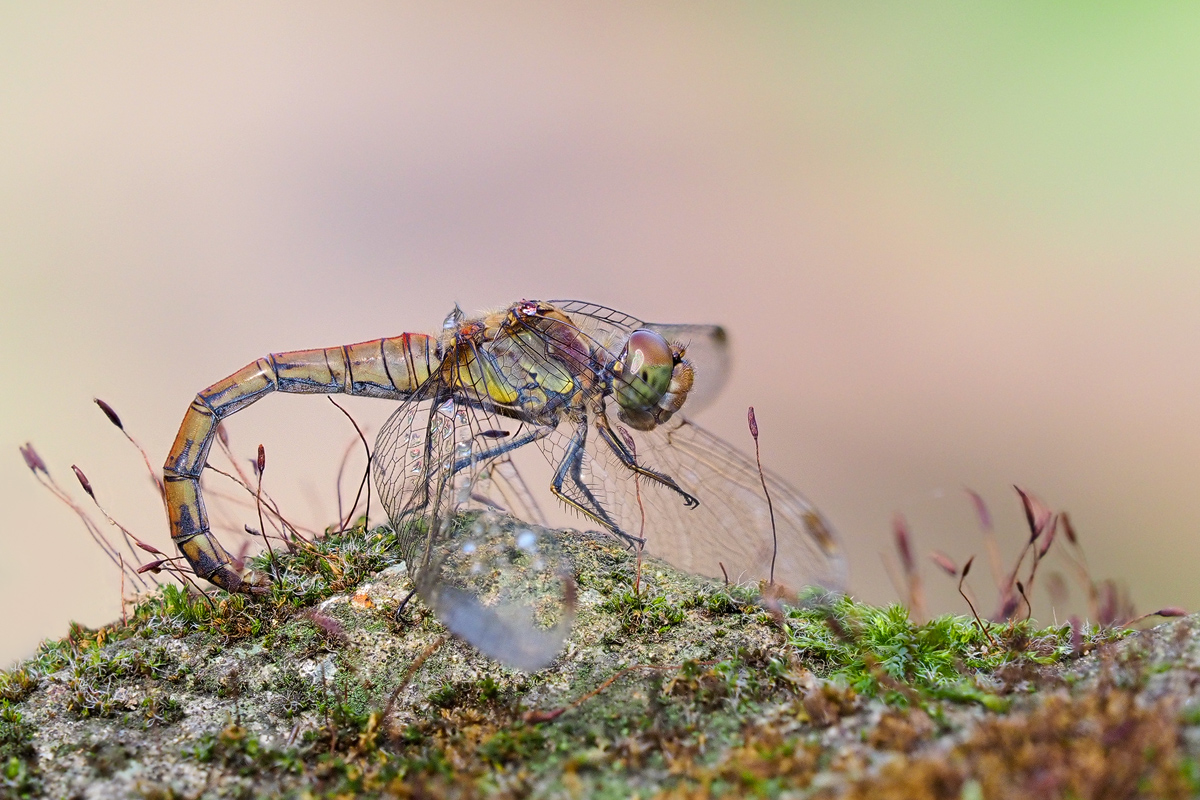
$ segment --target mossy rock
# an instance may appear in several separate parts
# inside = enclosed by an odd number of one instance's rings
[[[553,665],[530,675],[498,665],[452,637],[418,600],[398,620],[394,611],[411,588],[408,572],[388,554],[388,531],[359,529],[277,559],[281,588],[261,601],[215,594],[211,603],[173,587],[144,600],[128,622],[93,631],[79,627],[0,677],[0,797],[104,797],[711,797],[1191,797],[1197,793],[1200,713],[1193,686],[1200,655],[1192,617],[1131,635],[1091,629],[1081,642],[1065,628],[1036,631],[1026,623],[994,627],[988,637],[970,617],[944,617],[915,626],[901,606],[876,608],[832,597],[783,598],[772,587],[720,585],[647,559],[635,592],[635,557],[612,539],[569,531],[558,535],[576,571],[577,623]]]

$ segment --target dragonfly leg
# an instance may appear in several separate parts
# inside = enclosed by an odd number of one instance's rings
[[[528,433],[514,438],[497,446],[478,452],[474,452],[468,457],[456,460],[450,473],[455,474],[468,467],[511,452],[533,442],[546,437],[556,429],[552,426],[543,425],[535,428]]]
[[[414,572],[418,571],[414,564],[425,565],[430,561],[433,538],[428,535],[428,530],[419,535],[424,541],[424,553],[411,552],[405,541],[415,541],[410,535],[412,527],[428,521],[434,530],[439,525],[437,513],[431,519],[428,514],[434,496],[428,484],[418,490],[421,494],[416,501],[403,512],[403,521],[398,522],[396,534],[401,549]],[[506,454],[547,436],[555,430],[554,426],[542,425],[498,445],[479,451],[453,461],[444,480],[450,480],[463,470],[475,465]],[[428,462],[433,459],[432,440],[426,436],[424,459]],[[440,403],[434,403],[432,414]]]
[[[591,518],[622,539],[631,547],[644,545],[645,540],[627,533],[618,526],[595,496],[582,477],[582,467],[588,426],[586,421],[580,423],[568,444],[566,455],[557,467],[551,485],[551,492],[561,501]],[[569,476],[573,488],[580,494],[580,499],[575,499],[565,492],[563,486]]]
[[[626,468],[638,474],[659,483],[677,493],[682,497],[686,506],[690,508],[698,507],[699,503],[698,499],[680,487],[674,479],[668,475],[642,466],[637,464],[635,456],[621,440],[615,436],[604,414],[600,413],[596,415],[597,427],[600,437]]]
[[[407,605],[417,592],[417,588],[414,586],[399,603],[394,614],[395,619],[399,620],[402,618]]]
[[[552,426],[539,426],[528,433],[513,439],[501,445],[478,452],[473,452],[471,456],[459,459],[453,462],[450,472],[451,478],[461,471],[471,466],[508,453],[547,436],[556,429]],[[413,519],[418,519],[423,515],[429,504],[430,498],[426,497],[406,510],[405,515]],[[430,445],[427,439],[425,458],[431,458]]]

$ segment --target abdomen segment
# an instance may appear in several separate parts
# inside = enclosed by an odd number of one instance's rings
[[[266,577],[251,570],[240,574],[231,557],[211,532],[199,481],[221,420],[272,392],[346,394],[404,400],[438,368],[434,339],[421,333],[404,335],[338,347],[277,353],[257,360],[199,393],[189,407],[164,466],[164,481],[172,539],[197,575],[230,592],[264,593],[270,585]]]

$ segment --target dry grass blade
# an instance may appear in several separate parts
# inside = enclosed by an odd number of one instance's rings
[[[1030,533],[1015,562],[1009,575],[999,587],[1001,607],[996,616],[1001,619],[1009,619],[1019,606],[1020,602],[1013,593],[1019,571],[1027,555],[1042,534],[1052,515],[1048,508],[1039,500],[1016,485],[1012,486],[1020,496]],[[1036,569],[1036,559],[1038,554],[1034,552],[1035,563],[1033,569]]]
[[[48,476],[49,473],[45,463],[29,441],[25,445],[19,446],[19,450],[28,468],[36,474],[40,472]]]
[[[904,580],[907,604],[913,619],[919,623],[927,619],[927,611],[922,579],[913,556],[910,530],[903,515],[897,514],[893,520],[893,536],[904,573]]]
[[[964,489],[971,500],[979,521],[993,583],[1000,591],[1003,581],[1003,560],[996,539],[992,517],[989,509],[981,495],[969,488]]]
[[[119,550],[108,540],[103,531],[54,479],[44,461],[36,451],[31,443],[26,443],[23,447],[19,448],[25,462],[39,483],[61,502],[73,511],[81,521],[96,545],[102,550],[109,559],[122,573],[126,572]],[[89,495],[94,501],[94,493],[85,475],[77,467],[73,467],[76,476]],[[148,585],[135,572],[130,576],[144,588]]]
[[[82,487],[91,499],[96,507],[109,523],[120,530],[124,537],[127,544],[132,548],[136,548],[153,553],[159,552],[156,548],[142,541],[107,512],[97,498],[88,478],[78,466],[72,465],[72,469]],[[136,563],[140,566],[142,562],[134,549],[133,553]]]
[[[1129,627],[1150,617],[1173,618],[1187,616],[1188,613],[1183,607],[1172,606],[1160,609],[1154,612],[1150,612],[1136,617],[1124,623],[1124,627]]]
[[[959,573],[959,569],[953,559],[942,551],[934,550],[928,555],[931,561],[951,577],[958,577]]]
[[[277,565],[275,555],[269,538],[265,533],[265,527],[263,523],[262,502],[261,498],[262,492],[262,482],[266,463],[264,446],[260,443],[258,447],[256,464],[257,484],[255,495],[257,511],[263,540],[266,544],[269,560],[274,577],[278,582]]]
[[[410,666],[401,680],[391,694],[381,716],[385,722],[389,719],[398,697],[427,659],[447,641],[449,635],[442,635],[422,651]]]
[[[260,496],[263,507],[269,512],[267,519],[272,522],[272,526],[278,533],[278,538],[286,544],[289,534],[292,539],[306,543],[311,545],[312,540],[304,535],[298,527],[293,524],[283,516],[277,505],[267,492],[263,491],[260,495],[245,481],[239,475],[243,475],[240,470],[238,475],[231,474],[209,463],[205,468],[228,479],[239,486],[252,500]],[[238,502],[233,496],[221,492],[217,489],[206,487],[205,496]],[[234,525],[233,530],[239,530],[238,526]],[[316,535],[314,531],[306,529],[310,533]]]

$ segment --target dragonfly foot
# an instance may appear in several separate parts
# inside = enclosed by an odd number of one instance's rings
[[[615,534],[625,542],[628,549],[637,549],[644,546],[646,540],[643,538],[634,536],[618,529]]]
[[[402,617],[407,605],[416,592],[416,588],[413,588],[400,602],[395,612],[394,617],[398,622]]]

